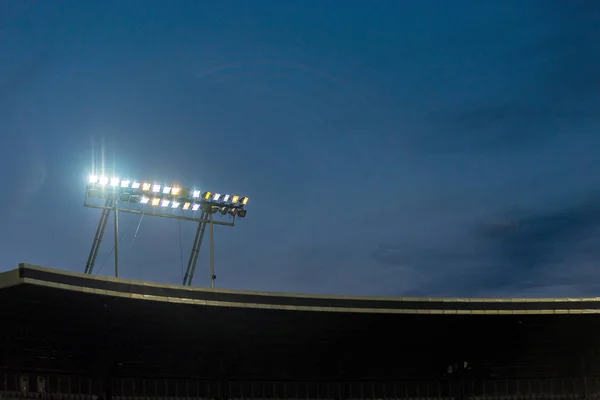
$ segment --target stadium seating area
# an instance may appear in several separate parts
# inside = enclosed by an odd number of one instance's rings
[[[91,277],[23,264],[20,268],[0,275],[0,400],[252,400],[257,399],[352,400],[400,399],[405,400],[600,400],[600,299],[543,299],[532,301],[451,299],[442,301],[393,299],[339,298],[226,291],[207,291],[149,283]]]

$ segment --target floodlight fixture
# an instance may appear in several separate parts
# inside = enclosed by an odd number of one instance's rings
[[[85,271],[91,275],[102,237],[106,228],[106,224],[111,211],[115,211],[115,276],[118,276],[118,212],[126,212],[141,215],[149,215],[196,222],[199,224],[183,285],[191,285],[206,225],[210,223],[211,249],[211,287],[214,287],[214,257],[212,229],[214,225],[234,226],[236,217],[244,218],[247,212],[245,208],[248,202],[248,197],[201,190],[197,188],[189,189],[183,188],[178,185],[160,184],[153,181],[122,179],[115,176],[90,175],[86,192],[85,207],[102,209],[101,217]],[[229,216],[233,218],[233,222],[215,221],[212,216],[218,213],[222,216]],[[104,199],[104,205],[93,204],[98,199]]]

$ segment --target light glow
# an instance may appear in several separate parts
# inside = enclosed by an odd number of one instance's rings
[[[121,180],[119,177],[90,174],[86,194],[91,198],[106,198],[113,195],[117,196],[122,203],[150,204],[155,207],[200,211],[208,213],[219,213],[225,215],[244,217],[247,212],[240,212],[249,201],[248,197],[181,187],[177,184],[158,184],[151,180],[147,181],[126,179]],[[110,190],[105,190],[106,185],[110,185]]]

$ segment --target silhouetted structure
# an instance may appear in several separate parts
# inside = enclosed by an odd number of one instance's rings
[[[487,397],[568,398],[596,396],[599,386],[600,299],[428,299],[315,296],[203,289],[78,274],[21,264],[19,269],[0,274],[0,368],[0,397],[13,398],[20,392],[44,392],[43,396],[94,396],[154,398],[308,398],[312,399],[405,398],[466,398]]]

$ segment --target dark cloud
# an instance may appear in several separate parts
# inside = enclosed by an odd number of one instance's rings
[[[537,285],[537,281],[547,281],[552,277],[545,277],[545,273],[549,265],[562,266],[568,274],[556,278],[565,283],[578,267],[574,262],[578,256],[584,256],[591,260],[598,259],[600,252],[595,249],[600,240],[598,229],[600,225],[600,198],[595,197],[558,209],[534,212],[530,215],[515,216],[509,224],[485,226],[479,232],[481,240],[487,243],[492,256],[497,259],[499,264],[505,266],[503,270],[490,274],[482,284],[498,286],[507,285],[527,287]]]
[[[590,293],[599,285],[592,285],[600,276],[591,265],[600,258],[600,197],[594,195],[586,200],[542,211],[509,213],[500,219],[494,218],[467,229],[463,237],[458,240],[425,248],[406,243],[381,245],[369,255],[384,268],[415,269],[429,276],[424,287],[416,286],[404,294],[435,296],[445,294],[449,295],[472,296],[497,291],[527,293],[550,287],[561,287],[563,291],[571,290],[571,295]]]

